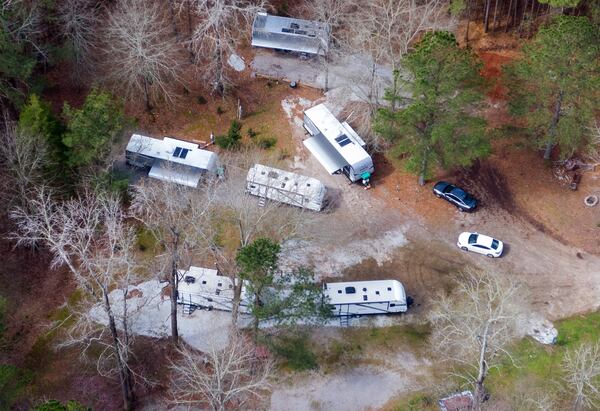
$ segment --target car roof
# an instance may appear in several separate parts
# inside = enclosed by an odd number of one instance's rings
[[[477,243],[477,244],[484,245],[490,247],[494,238],[491,237],[486,235],[480,234],[478,234]]]
[[[453,194],[459,198],[461,199],[465,199],[466,198],[468,194],[462,189],[458,187],[454,187],[451,192]]]

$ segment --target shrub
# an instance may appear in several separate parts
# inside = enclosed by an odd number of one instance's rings
[[[285,360],[287,366],[294,370],[300,371],[304,370],[315,369],[317,368],[317,363],[315,354],[310,349],[308,346],[308,338],[305,334],[298,336],[283,336],[278,338],[278,341],[272,342],[272,349],[275,354]]]
[[[252,139],[253,138],[255,138],[258,134],[259,136],[259,132],[256,131],[251,128],[248,128],[247,133],[248,137]]]
[[[199,95],[200,96],[197,96],[196,100],[198,104],[202,105],[207,104],[207,101],[203,96]]]
[[[236,120],[233,120],[228,131],[226,135],[220,136],[215,137],[215,144],[222,148],[231,150],[239,148],[241,144],[241,139],[242,137],[241,132],[242,124]]]
[[[216,110],[217,114],[220,115],[224,114],[225,112],[225,110],[220,106],[218,106]]]
[[[257,146],[261,148],[262,149],[269,149],[275,146],[277,142],[277,139],[273,137],[262,137],[257,140]]]

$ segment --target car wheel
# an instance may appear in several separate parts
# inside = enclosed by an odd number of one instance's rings
[[[488,257],[492,258],[495,257],[491,254],[487,254]]]
[[[462,245],[461,250],[466,251],[468,251],[468,248],[464,246],[463,247]]]

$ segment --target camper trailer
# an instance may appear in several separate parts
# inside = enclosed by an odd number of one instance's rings
[[[218,270],[191,266],[187,271],[183,270],[179,270],[181,277],[178,287],[177,302],[192,311],[196,308],[216,309],[218,310],[231,311],[233,307],[234,289],[234,283],[229,277],[218,275]],[[244,286],[242,286],[241,302],[239,309],[241,313],[249,313],[248,297]]]
[[[141,168],[149,168],[148,177],[193,187],[197,187],[202,177],[215,174],[218,166],[218,158],[215,153],[202,149],[196,144],[168,137],[165,137],[161,140],[133,133],[126,148],[126,160],[129,165]]]
[[[259,197],[315,211],[321,211],[324,205],[326,191],[326,187],[317,179],[259,164],[255,164],[249,171],[247,175],[246,192]]]
[[[344,282],[325,283],[323,286],[323,295],[331,306],[331,313],[335,316],[346,316],[376,314],[401,313],[408,311],[407,299],[403,285],[398,280],[378,280],[374,281],[366,281]]]
[[[365,149],[365,143],[351,126],[346,122],[340,123],[324,104],[320,104],[309,109],[304,112],[304,127],[311,136],[302,142],[330,174],[342,172],[353,182],[369,179],[374,170],[372,159]]]
[[[326,55],[329,47],[330,29],[329,25],[323,23],[286,17],[271,15],[260,11],[255,17],[253,24],[251,45],[255,47],[260,47],[299,53],[310,55]]]

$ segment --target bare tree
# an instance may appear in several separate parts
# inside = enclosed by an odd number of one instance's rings
[[[252,20],[256,13],[264,8],[265,0],[178,0],[180,5],[190,3],[197,22],[190,40],[191,47],[201,68],[203,79],[211,84],[213,91],[223,95],[226,89],[233,84],[227,68],[227,59],[236,52],[236,47],[249,33]]]
[[[362,55],[361,59],[367,59],[370,68],[367,73],[360,73],[361,79],[352,79],[351,88],[356,95],[370,105],[371,118],[381,102],[384,87],[392,87],[395,96],[398,92],[395,88],[400,84],[394,80],[392,76],[383,74],[386,70],[393,72],[401,69],[400,63],[402,58],[408,51],[412,43],[423,33],[428,30],[446,28],[441,22],[447,7],[446,1],[438,0],[369,0],[353,2],[355,11],[349,19],[345,43],[346,50]]]
[[[59,3],[57,11],[58,19],[58,23],[63,37],[68,45],[73,56],[73,65],[72,72],[77,80],[79,81],[88,73],[93,64],[92,54],[96,40],[95,32],[100,24],[100,3],[96,0],[64,0]]]
[[[131,337],[127,303],[128,288],[136,269],[134,255],[135,233],[125,223],[119,200],[114,197],[89,193],[62,203],[53,200],[51,191],[40,189],[37,196],[27,208],[18,208],[10,215],[17,225],[18,231],[12,236],[20,244],[40,243],[46,246],[54,256],[52,267],[64,264],[68,267],[84,297],[84,310],[74,314],[76,321],[63,345],[84,344],[84,350],[98,343],[103,348],[97,365],[102,374],[115,371],[119,376],[125,410],[132,409],[134,398],[133,375],[130,365]],[[123,293],[123,307],[118,307],[118,316],[108,293],[115,289]],[[106,318],[106,323],[92,316],[87,311],[94,305],[98,305]],[[104,360],[109,360],[112,366],[108,366]]]
[[[254,346],[249,339],[238,333],[232,333],[229,342],[225,347],[218,347],[214,345],[208,353],[202,354],[187,348],[181,348],[178,353],[180,358],[171,367],[173,374],[171,390],[175,403],[190,406],[200,406],[208,403],[214,411],[223,411],[227,409],[243,409],[245,404],[250,400],[261,399],[269,385],[268,381],[272,368],[270,361],[258,359],[256,355]]]
[[[213,182],[207,181],[205,186],[200,188],[192,188],[175,183],[146,179],[133,187],[131,211],[152,233],[166,253],[157,257],[163,262],[163,273],[167,278],[169,283],[171,296],[171,333],[174,344],[178,344],[179,340],[177,321],[177,293],[179,282],[182,276],[179,270],[187,270],[195,253],[199,251],[206,244],[204,231],[210,215],[214,190],[212,186]]]
[[[1,180],[3,199],[8,205],[26,207],[36,188],[48,183],[50,179],[46,172],[51,163],[48,146],[44,138],[38,135],[33,135],[19,129],[14,122],[5,121],[5,127],[0,136],[0,163],[6,177]]]
[[[107,78],[129,97],[135,97],[135,93],[143,93],[147,110],[152,110],[152,101],[160,95],[168,101],[174,100],[173,83],[180,82],[179,63],[180,51],[167,22],[163,14],[163,10],[157,2],[142,0],[120,0],[114,9],[109,14],[103,42],[106,64]]]
[[[565,372],[564,380],[574,392],[573,410],[577,411],[588,408],[592,409],[597,409],[600,399],[600,344],[583,343],[577,347],[566,351],[563,361],[563,369]]]
[[[518,319],[522,311],[518,285],[511,280],[506,280],[492,273],[468,271],[457,282],[454,298],[443,295],[439,297],[430,315],[433,330],[431,338],[434,347],[444,358],[458,364],[464,372],[453,373],[474,385],[475,409],[479,410],[485,397],[484,383],[490,369],[497,365],[498,359],[507,354],[505,347],[517,337],[519,328]]]
[[[228,230],[228,241],[224,243],[217,241],[220,237],[216,231],[207,237],[211,245],[210,249],[218,264],[220,269],[233,279],[235,286],[232,322],[236,325],[241,293],[241,282],[238,277],[239,271],[235,261],[238,250],[260,237],[265,237],[280,241],[288,240],[306,233],[311,225],[317,221],[317,216],[302,209],[271,201],[260,203],[256,197],[245,193],[246,189],[246,178],[249,168],[256,163],[262,163],[265,159],[258,153],[250,151],[244,151],[223,158],[227,165],[228,174],[227,182],[218,186],[216,191],[215,200],[216,211],[213,215],[214,219],[210,230],[223,230],[225,226]]]

